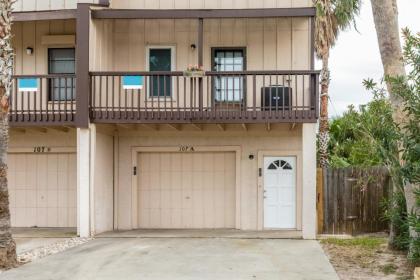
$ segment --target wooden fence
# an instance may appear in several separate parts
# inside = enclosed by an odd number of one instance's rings
[[[388,198],[392,186],[389,174],[386,168],[380,167],[373,168],[338,168],[318,169],[317,176],[317,201],[318,223],[318,232],[326,234],[348,234],[355,235],[365,233],[380,232],[388,229],[388,223],[383,220],[383,202]]]

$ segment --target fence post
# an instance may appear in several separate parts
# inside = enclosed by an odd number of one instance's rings
[[[323,180],[323,169],[321,168],[317,168],[317,179],[316,183],[317,191],[317,214],[318,234],[322,234],[324,230],[323,225],[324,227],[324,195],[323,191],[324,187]]]

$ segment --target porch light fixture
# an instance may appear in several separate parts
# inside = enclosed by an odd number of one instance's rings
[[[27,47],[26,50],[27,55],[32,55],[34,50],[32,47]]]
[[[192,51],[195,51],[196,47],[196,45],[195,44],[191,44],[190,48],[191,48]]]

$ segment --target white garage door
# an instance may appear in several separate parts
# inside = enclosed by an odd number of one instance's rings
[[[296,229],[296,157],[264,157],[264,227],[274,229]]]
[[[235,228],[235,152],[221,152],[169,153],[140,153],[138,160],[139,183],[138,194],[139,228],[196,228]]]
[[[11,219],[12,226],[17,227],[76,227],[77,220],[76,211],[76,154],[32,154],[20,153],[18,154],[9,154],[8,158],[9,170],[8,174],[9,181]]]

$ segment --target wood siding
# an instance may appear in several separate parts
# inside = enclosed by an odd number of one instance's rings
[[[311,57],[310,30],[310,20],[306,18],[280,18],[278,19],[213,19],[204,21],[204,68],[209,71],[211,67],[211,47],[247,47],[247,70],[309,70]],[[198,21],[194,20],[94,20],[91,37],[91,71],[146,71],[146,47],[152,45],[171,45],[176,46],[176,70],[181,71],[185,70],[189,64],[197,64],[197,50],[191,50],[191,44],[197,44]]]
[[[239,9],[262,8],[279,8],[302,7],[308,7],[312,5],[310,0],[115,0],[111,2],[111,8],[128,9]]]
[[[48,48],[55,48],[74,47],[74,45],[65,44],[67,43],[50,45],[41,43],[43,36],[56,35],[75,35],[75,20],[58,20],[54,21],[21,22],[13,24],[12,32],[14,34],[12,43],[16,54],[15,63],[15,75],[23,75],[44,74],[48,74]],[[26,54],[26,48],[30,47],[34,49],[33,55]]]
[[[274,18],[272,19],[216,19],[204,20],[204,70],[211,71],[211,49],[215,47],[245,47],[247,55],[246,70],[309,70],[311,66],[310,18]],[[148,46],[175,46],[175,71],[185,71],[189,65],[198,65],[198,50],[192,50],[190,46],[197,43],[198,20],[94,20],[92,29],[90,63],[91,71],[147,71],[146,51]],[[298,90],[299,102],[303,104],[303,100],[310,101],[309,80],[303,81],[301,76],[297,82],[300,88],[303,83],[305,87]],[[97,99],[107,100],[105,93],[106,85],[102,85],[102,97],[98,92],[94,93]],[[116,77],[113,83],[116,88],[107,91],[114,90],[118,92],[119,81]],[[257,79],[257,90],[263,85],[262,79]],[[248,88],[252,88],[252,82],[250,78],[247,83]],[[252,100],[251,89],[248,93],[248,100]],[[180,104],[188,104],[189,100],[181,100]],[[206,83],[203,89],[211,88]],[[180,88],[182,93],[183,87],[181,83]],[[257,103],[260,99],[258,94]],[[96,90],[100,88],[99,83]]]
[[[99,2],[98,0],[41,0],[17,0],[14,5],[14,12],[33,11],[57,10],[66,9],[77,9],[77,3],[90,3],[95,4]]]

